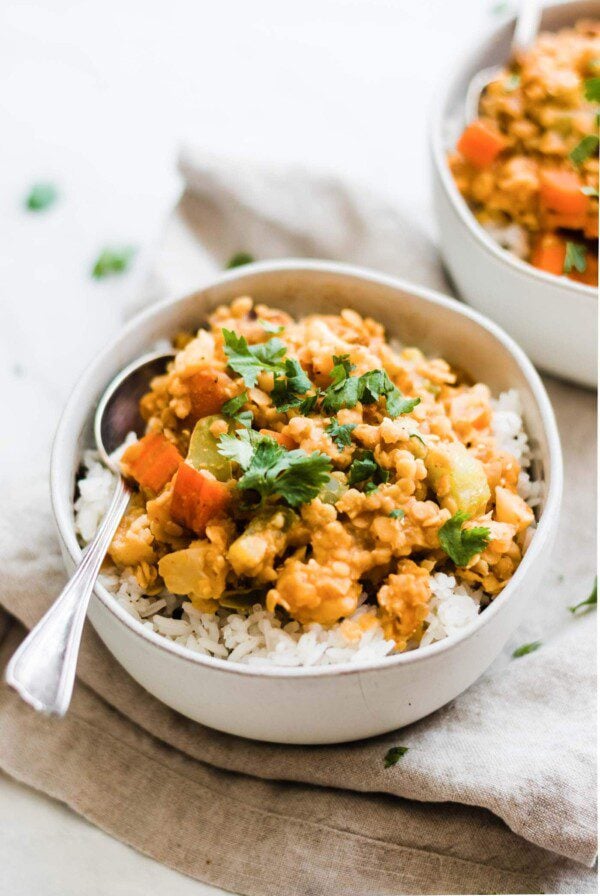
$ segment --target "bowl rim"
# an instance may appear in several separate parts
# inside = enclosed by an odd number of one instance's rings
[[[173,306],[205,290],[257,273],[288,273],[302,271],[347,276],[410,294],[433,306],[442,307],[460,317],[468,318],[491,334],[515,360],[529,387],[540,415],[549,450],[549,466],[545,480],[548,484],[544,509],[527,551],[515,574],[500,595],[463,631],[420,649],[365,662],[309,667],[250,666],[196,653],[149,629],[127,612],[103,585],[96,583],[94,593],[104,607],[136,636],[156,647],[186,662],[233,674],[272,678],[309,677],[356,674],[396,666],[411,665],[447,651],[473,636],[497,614],[511,598],[541,553],[546,542],[553,536],[561,502],[563,474],[561,445],[553,409],[539,375],[521,348],[499,326],[468,306],[428,288],[414,285],[401,279],[362,267],[335,262],[307,259],[285,259],[250,264],[209,278],[196,290],[184,296],[175,295],[152,305],[129,320],[113,337],[105,348],[95,356],[82,373],[68,399],[60,419],[52,447],[50,470],[50,488],[53,513],[61,542],[74,563],[79,563],[82,553],[75,532],[71,501],[63,501],[60,485],[66,477],[71,477],[71,469],[66,469],[63,458],[71,440],[71,421],[80,405],[89,407],[89,397],[86,393],[87,380],[97,366],[110,357],[116,346],[141,324]]]
[[[498,262],[514,269],[516,274],[520,274],[540,283],[563,288],[571,294],[571,301],[575,296],[588,304],[592,302],[597,306],[598,288],[539,270],[501,247],[487,232],[477,220],[456,185],[447,161],[448,148],[444,135],[444,123],[452,117],[448,115],[449,97],[457,81],[471,69],[474,60],[483,45],[487,45],[517,19],[513,14],[488,29],[474,41],[468,44],[461,56],[461,63],[448,68],[438,83],[440,88],[432,105],[429,132],[430,152],[442,186],[452,206],[476,243]],[[542,12],[564,8],[573,11],[572,20],[574,24],[580,14],[574,12],[579,3],[570,0],[564,2],[544,4]]]

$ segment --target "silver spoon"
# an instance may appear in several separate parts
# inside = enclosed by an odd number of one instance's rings
[[[539,0],[521,0],[520,8],[515,24],[515,28],[511,44],[511,58],[517,57],[521,53],[529,49],[536,39],[539,27],[541,15],[541,6]],[[480,71],[473,76],[468,86],[465,99],[465,120],[467,124],[477,118],[481,96],[486,87],[500,76],[503,70],[503,66],[493,66]]]
[[[103,561],[132,493],[131,487],[121,475],[116,461],[109,456],[123,443],[127,434],[132,431],[141,437],[145,425],[139,413],[139,400],[148,389],[151,378],[164,372],[167,361],[175,354],[162,351],[146,355],[129,364],[108,386],[96,409],[94,427],[96,446],[103,462],[120,476],[109,507],[95,536],[86,549],[76,570],[58,598],[21,644],[9,662],[5,675],[7,683],[17,691],[23,700],[39,711],[60,716],[65,714],[71,701],[81,636],[89,600]]]

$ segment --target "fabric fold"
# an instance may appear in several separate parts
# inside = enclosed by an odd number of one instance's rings
[[[592,394],[548,379],[563,441],[566,469],[565,499],[554,557],[538,593],[530,595],[525,621],[503,654],[473,687],[441,711],[396,733],[356,744],[307,748],[255,743],[213,731],[178,715],[147,694],[118,665],[89,626],[84,635],[73,710],[60,722],[39,718],[4,687],[0,691],[0,766],[17,778],[62,800],[104,829],[160,861],[203,880],[250,895],[337,893],[592,892],[596,849],[595,778],[595,613],[574,617],[567,608],[588,595],[594,575],[595,539],[594,525],[595,408]],[[438,288],[444,281],[434,247],[401,211],[329,174],[267,169],[235,160],[214,160],[189,147],[180,160],[187,187],[168,225],[146,299],[196,289],[236,251],[248,251],[260,259],[309,255],[361,263]],[[59,592],[66,578],[51,517],[46,471],[18,482],[3,481],[4,511],[0,520],[0,605],[26,627],[32,627]],[[0,654],[4,664],[23,632],[0,613]],[[399,743],[410,747],[400,764],[385,770],[383,758],[388,748]],[[516,645],[541,639],[541,649],[516,661],[510,655]]]

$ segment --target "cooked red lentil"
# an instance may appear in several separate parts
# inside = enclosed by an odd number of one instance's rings
[[[471,382],[441,359],[428,359],[416,348],[393,349],[379,324],[348,309],[337,315],[311,315],[296,322],[287,314],[242,297],[214,312],[206,329],[177,337],[175,358],[140,402],[148,433],[124,452],[121,467],[140,484],[108,552],[118,570],[133,569],[139,584],[149,596],[166,588],[176,595],[188,595],[195,607],[208,613],[222,606],[240,609],[260,602],[303,623],[332,624],[353,614],[365,594],[372,611],[344,624],[364,629],[380,622],[386,635],[403,650],[421,636],[431,594],[431,574],[442,570],[493,598],[511,578],[521,559],[533,512],[516,492],[520,465],[513,455],[499,449],[493,434],[491,396],[486,385]]]
[[[539,269],[592,285],[598,282],[598,114],[600,110],[600,21],[580,21],[573,27],[553,33],[542,33],[530,50],[513,61],[485,91],[480,104],[480,118],[467,126],[450,157],[450,166],[459,189],[482,224],[495,226],[518,224],[528,236],[526,260]]]

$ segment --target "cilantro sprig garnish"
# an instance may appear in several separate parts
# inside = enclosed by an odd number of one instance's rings
[[[469,515],[462,511],[458,511],[439,529],[438,535],[441,547],[456,565],[462,567],[467,565],[473,556],[482,552],[490,541],[490,528],[480,526],[464,529],[462,524],[469,519]]]
[[[259,375],[262,371],[268,371],[277,374],[285,374],[285,365],[282,359],[286,352],[286,347],[282,340],[276,337],[270,339],[266,342],[248,346],[247,340],[233,331],[223,329],[224,349],[230,367],[243,378],[246,387],[251,388],[255,386]]]
[[[586,611],[589,609],[597,606],[597,578],[595,578],[592,592],[588,598],[568,608],[571,613],[577,614],[580,609]]]
[[[247,427],[250,427],[253,419],[253,415],[251,411],[242,411],[242,407],[249,401],[248,392],[244,391],[240,395],[236,396],[224,403],[221,409],[222,414],[227,418],[238,422]]]
[[[271,397],[275,406],[282,412],[299,407],[303,402],[307,392],[312,388],[312,383],[296,359],[287,358],[284,363],[284,375],[275,379]],[[315,394],[314,400],[315,404],[318,397]]]
[[[331,374],[332,382],[323,395],[323,409],[325,413],[334,414],[343,408],[352,408],[359,402],[366,405],[376,403],[380,397],[385,397],[387,415],[393,418],[410,412],[420,402],[420,398],[406,398],[391,381],[386,371],[382,369],[371,370],[358,377],[352,376],[351,372],[354,368],[347,355],[334,356],[334,367]]]
[[[595,135],[585,135],[569,154],[569,158],[577,168],[582,165],[589,157],[597,154],[600,143],[599,137]]]
[[[349,447],[352,443],[351,433],[355,428],[357,424],[341,424],[334,418],[325,430],[337,447],[341,450],[345,447]]]
[[[218,452],[239,464],[243,471],[243,476],[237,481],[237,489],[248,491],[257,492],[262,501],[271,496],[280,498],[293,508],[297,507],[314,499],[328,481],[332,466],[330,459],[325,455],[316,451],[309,455],[300,448],[288,451],[271,438],[249,430],[243,430],[234,436],[226,435],[221,436],[218,443]]]
[[[404,518],[405,514],[405,511],[401,508],[396,508],[389,513],[388,516],[393,519],[400,519]]]
[[[374,458],[373,452],[369,451],[364,451],[361,456],[354,459],[351,464],[348,471],[348,483],[351,488],[362,483],[364,492],[368,494],[376,490],[378,486],[389,481],[390,476],[390,472],[381,467]]]
[[[579,244],[567,240],[564,264],[563,269],[564,273],[571,273],[574,269],[581,273],[585,272],[587,266],[586,253],[586,249],[585,245]]]

